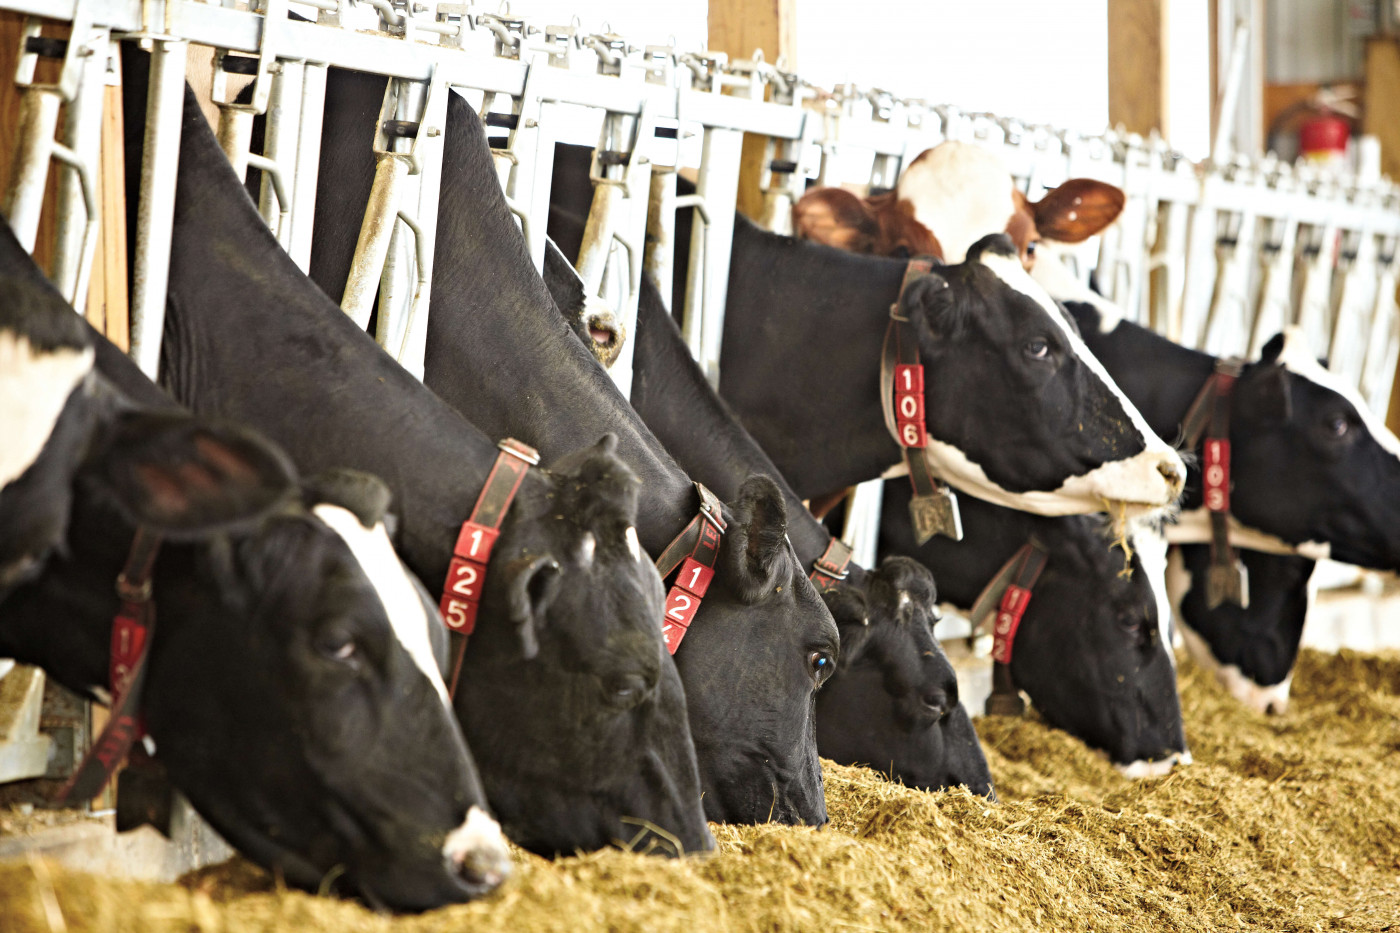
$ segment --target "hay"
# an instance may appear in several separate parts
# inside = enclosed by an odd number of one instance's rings
[[[1182,663],[1183,706],[1196,764],[1157,782],[1127,782],[1096,753],[1035,721],[983,720],[979,725],[1003,802],[996,805],[962,792],[925,794],[887,783],[867,770],[825,765],[831,826],[823,831],[778,827],[714,827],[721,851],[712,857],[669,862],[613,851],[550,862],[521,854],[516,878],[489,900],[416,917],[386,918],[351,904],[286,891],[264,873],[239,861],[188,876],[180,886],[126,883],[18,861],[0,866],[0,924],[7,933],[49,933],[55,903],[68,930],[240,932],[269,929],[393,933],[489,930],[652,931],[1033,930],[1400,930],[1400,656],[1303,654],[1289,715],[1267,719],[1245,711],[1221,692],[1209,676]]]

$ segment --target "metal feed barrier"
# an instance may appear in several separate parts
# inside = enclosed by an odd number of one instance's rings
[[[999,151],[1031,199],[1068,178],[1090,175],[1123,188],[1128,204],[1116,226],[1066,257],[1132,318],[1184,343],[1220,353],[1252,353],[1284,323],[1295,322],[1379,412],[1388,404],[1400,340],[1395,303],[1400,191],[1393,183],[1218,152],[1206,164],[1187,161],[1159,138],[1112,132],[1091,136],[846,85],[826,92],[773,64],[632,41],[611,32],[589,33],[578,24],[539,25],[470,4],[383,0],[259,0],[251,9],[194,0],[0,0],[0,7],[27,15],[17,81],[24,97],[15,163],[3,205],[11,223],[32,248],[51,157],[61,161],[55,277],[66,296],[81,302],[93,261],[102,89],[118,69],[114,38],[140,38],[153,52],[133,279],[132,355],[148,374],[156,374],[163,321],[187,48],[191,43],[215,48],[212,89],[222,147],[235,166],[263,171],[260,211],[296,263],[309,265],[326,72],[331,65],[390,77],[372,145],[378,165],[342,307],[365,327],[378,300],[377,340],[421,378],[432,273],[447,94],[460,92],[476,104],[492,135],[499,177],[537,266],[542,268],[555,144],[580,141],[594,146],[594,199],[578,267],[587,287],[612,303],[625,333],[634,332],[639,281],[644,268],[670,293],[677,210],[696,209],[683,323],[685,338],[711,380],[717,381],[743,134],[766,138],[760,181],[765,226],[787,232],[792,204],[810,182],[890,189],[908,160],[945,139],[974,140]],[[867,488],[846,532],[862,561],[873,563],[877,486]],[[33,82],[38,57],[59,58],[62,76],[54,85]],[[610,369],[622,392],[631,389],[631,341]],[[249,152],[253,118],[267,115],[264,152]],[[679,167],[695,169],[696,194],[676,196]],[[69,41],[44,37],[43,21],[71,25]],[[253,82],[248,104],[238,102],[230,75]]]

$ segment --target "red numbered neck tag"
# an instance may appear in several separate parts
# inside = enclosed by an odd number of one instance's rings
[[[1204,503],[1209,511],[1224,513],[1229,511],[1230,461],[1230,444],[1229,439],[1207,438],[1203,445],[1203,469]]]
[[[922,364],[899,364],[894,367],[894,407],[897,438],[902,447],[921,449],[927,446],[927,435],[924,402],[924,376]]]
[[[539,453],[532,447],[510,438],[498,442],[500,451],[470,516],[461,526],[447,574],[440,603],[440,612],[449,630],[463,637],[458,640],[449,686],[449,695],[454,697],[465,646],[465,638],[474,631],[485,581],[487,565],[506,514],[529,468],[539,464]]]
[[[713,578],[726,525],[719,500],[703,484],[695,483],[701,498],[700,512],[665,550],[656,562],[663,579],[676,571],[675,581],[668,591],[663,610],[662,630],[668,653],[675,654],[693,620]]]
[[[1015,635],[1032,595],[1032,591],[1015,584],[1010,584],[1003,595],[998,608],[993,627],[993,636],[992,659],[1003,664],[1010,664]]]
[[[109,661],[109,687],[112,698],[109,721],[59,793],[60,802],[92,800],[126,759],[132,745],[145,733],[139,711],[148,655],[155,623],[155,612],[152,590],[152,574],[161,539],[144,528],[138,528],[124,568],[116,581],[120,605],[112,626]]]

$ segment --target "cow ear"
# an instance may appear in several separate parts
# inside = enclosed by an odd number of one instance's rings
[[[1047,193],[1044,198],[1032,205],[1036,227],[1041,237],[1059,242],[1076,243],[1098,233],[1116,220],[1122,211],[1125,203],[1124,191],[1112,185],[1092,179],[1079,178],[1069,180]]]
[[[293,493],[296,485],[294,468],[279,448],[251,430],[226,423],[194,418],[185,413],[132,413],[121,418],[90,480],[114,502],[128,520],[174,539],[192,539],[251,526],[278,507]]]
[[[786,535],[787,520],[786,507],[781,491],[769,477],[759,474],[745,479],[733,508],[735,518],[730,522],[724,547],[729,552],[739,585],[741,598],[746,602],[754,602],[783,583],[788,569]]]
[[[1284,367],[1275,363],[1261,364],[1251,366],[1247,398],[1252,414],[1267,421],[1286,421],[1292,418],[1291,390],[1292,386],[1292,374]]]
[[[880,234],[879,223],[870,206],[857,195],[839,187],[824,187],[807,191],[792,207],[793,232],[796,237],[857,253],[870,253],[875,251]]]
[[[863,654],[871,639],[872,632],[869,603],[865,592],[852,585],[838,585],[822,592],[822,597],[838,628],[840,639],[839,669],[846,669]]]
[[[900,297],[900,313],[935,339],[949,339],[961,332],[964,323],[963,316],[957,309],[952,290],[944,276],[930,272],[911,282]]]
[[[561,575],[560,566],[554,558],[546,555],[532,558],[526,557],[509,562],[506,567],[508,605],[510,618],[517,625],[523,657],[527,660],[533,659],[539,652],[539,634],[543,627],[547,611],[558,594]]]
[[[387,484],[373,474],[347,468],[330,468],[302,481],[303,501],[308,507],[323,503],[342,507],[354,514],[365,528],[372,529],[382,521],[387,522],[392,493]]]

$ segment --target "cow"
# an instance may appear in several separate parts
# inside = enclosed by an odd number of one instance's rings
[[[132,699],[168,776],[218,832],[244,854],[299,888],[341,891],[390,910],[422,910],[478,896],[498,886],[509,871],[509,850],[487,807],[480,780],[449,707],[431,641],[443,628],[420,586],[392,554],[383,523],[388,491],[374,477],[324,474],[299,481],[285,453],[245,427],[182,412],[72,310],[44,278],[7,225],[0,226],[0,435],[7,438],[0,501],[0,653],[40,666],[68,688],[105,704],[113,701],[109,669],[134,659],[115,656],[122,573],[149,588],[123,597],[153,608],[144,678]],[[125,394],[94,367],[97,356],[128,370],[147,401]],[[160,536],[155,556],[131,561],[142,533]],[[121,754],[103,735],[101,755]]]
[[[489,801],[509,838],[545,856],[627,842],[665,855],[711,848],[682,687],[658,631],[663,592],[657,573],[637,543],[638,480],[618,456],[616,440],[544,453],[552,468],[526,470],[488,563],[477,625],[465,652],[454,708],[477,757]],[[405,562],[434,588],[445,580],[463,519],[468,517],[499,452],[489,436],[456,413],[388,356],[305,278],[271,235],[222,153],[190,92],[186,91],[161,379],[177,397],[197,411],[216,411],[245,419],[281,443],[304,470],[335,462],[383,475],[400,503],[399,546]],[[146,59],[126,48],[123,66],[128,91],[140,92]],[[140,165],[140,125],[128,138],[128,166]]]
[[[968,611],[988,584],[1025,543],[1034,541],[1048,557],[1013,639],[1009,671],[1013,686],[1026,692],[1043,719],[1103,751],[1126,777],[1155,777],[1191,760],[1185,740],[1170,643],[1163,635],[1163,599],[1154,586],[1161,578],[1166,547],[1152,534],[1133,535],[1138,546],[1129,560],[1118,547],[1109,547],[1104,520],[1094,516],[1043,517],[1000,507],[969,496],[964,499],[966,538],[956,543],[939,537],[918,545],[907,521],[901,521],[910,493],[907,481],[886,482],[880,537],[881,553],[908,554],[933,569],[943,601]]]
[[[936,589],[929,570],[912,561],[895,559],[871,571],[850,562],[845,580],[828,582],[822,593],[841,634],[841,651],[835,672],[817,695],[816,736],[820,754],[846,764],[869,764],[907,785],[929,789],[960,785],[990,796],[993,782],[966,709],[958,702],[955,675],[931,630]],[[788,535],[801,566],[810,569],[826,553],[832,538],[806,508],[751,436],[737,423],[695,362],[652,279],[644,276],[639,300],[631,400],[635,411],[688,472],[724,497],[738,490],[744,478],[757,472],[772,477],[782,491],[788,508]],[[547,244],[545,278],[556,304],[585,344],[593,339],[588,324],[590,308],[572,265],[551,239]],[[552,208],[550,230],[577,242],[583,220]]]
[[[898,304],[917,332],[925,376],[928,458],[944,481],[996,503],[1044,514],[1073,514],[1103,510],[1106,499],[1131,503],[1129,511],[1159,509],[1177,497],[1186,472],[1174,450],[1150,431],[1044,292],[1024,273],[1010,239],[987,237],[971,250],[962,265],[939,268],[901,295],[907,262],[852,254],[766,232],[738,214],[735,224],[720,370],[719,392],[802,498],[813,499],[902,466],[899,447],[884,424],[879,361],[892,305]],[[587,213],[586,148],[558,146],[551,201],[576,215]],[[677,222],[677,243],[686,243],[690,224],[684,214]],[[841,444],[811,445],[810,437],[841,437]],[[678,262],[676,283],[685,282],[684,262]]]
[[[1243,557],[1251,569],[1249,608],[1206,608],[1199,578],[1180,606],[1183,620],[1200,638],[1187,638],[1188,646],[1210,649],[1197,655],[1241,701],[1262,712],[1286,709],[1290,671],[1297,652],[1312,560],[1323,556],[1379,570],[1400,568],[1400,499],[1386,492],[1400,484],[1400,443],[1353,391],[1317,362],[1298,328],[1289,327],[1266,343],[1259,359],[1245,366],[1231,394],[1229,408],[1231,540],[1238,546],[1275,551]],[[1066,301],[1086,339],[1156,429],[1174,434],[1219,360],[1176,344],[1124,319],[1113,304],[1095,296],[1091,301]],[[1200,471],[1193,467],[1183,502],[1184,523],[1203,514]],[[1199,573],[1206,560],[1201,550],[1184,554],[1185,565]],[[1299,556],[1279,556],[1293,549]]]
[[[1087,178],[1069,179],[1046,194],[1040,201],[1032,202],[1016,187],[1003,162],[990,150],[969,142],[949,141],[920,153],[901,174],[896,189],[863,199],[842,188],[809,189],[793,206],[793,228],[797,236],[853,252],[887,256],[936,256],[947,262],[960,262],[971,245],[989,232],[1004,231],[1012,237],[1025,270],[1032,270],[1041,238],[1064,243],[1078,243],[1100,232],[1118,218],[1125,204],[1124,192],[1110,184]]]

